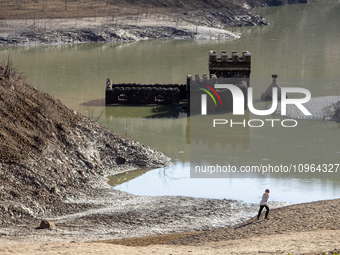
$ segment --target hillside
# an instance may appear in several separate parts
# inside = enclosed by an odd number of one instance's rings
[[[272,5],[281,5],[307,2],[304,0],[184,0],[180,1],[168,0],[163,1],[153,0],[120,0],[116,1],[110,0],[60,0],[10,1],[0,0],[1,7],[0,12],[0,46],[33,46],[90,43],[119,43],[143,40],[158,39],[230,39],[238,37],[238,35],[226,36],[224,32],[232,30],[230,27],[266,25],[270,24],[262,17],[254,13],[251,8]]]
[[[218,10],[222,9],[229,10],[246,10],[248,5],[252,7],[273,6],[301,3],[306,3],[308,0],[181,0],[183,1],[167,0],[162,1],[156,0],[117,0],[51,0],[47,1],[43,0],[30,1],[26,0],[13,0],[15,1],[0,0],[1,7],[0,12],[0,19],[40,19],[63,18],[101,17],[113,17],[125,15],[134,15],[145,16],[156,13],[166,15],[173,13],[178,13],[196,10],[203,11],[211,9]]]

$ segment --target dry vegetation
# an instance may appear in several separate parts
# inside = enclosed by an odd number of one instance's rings
[[[187,10],[211,8],[217,9],[222,7],[227,8],[239,9],[240,7],[237,1],[231,0],[186,0],[182,1],[168,0],[161,1],[155,0],[143,0],[139,1],[133,0],[120,0],[116,1],[112,0],[0,0],[1,9],[0,10],[0,19],[35,19],[58,18],[70,18],[93,17],[101,17],[125,15],[142,15],[146,16],[151,13],[171,13],[180,10]]]
[[[29,0],[1,0],[0,19],[27,19],[58,18],[77,18],[84,17],[107,16],[111,16],[116,15],[121,12],[128,13],[132,11],[131,9],[125,9],[111,3],[114,1],[108,1],[100,0],[96,1],[92,0],[36,0],[37,1]]]

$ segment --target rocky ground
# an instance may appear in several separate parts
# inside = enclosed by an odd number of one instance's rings
[[[0,243],[24,243],[55,242],[79,242],[107,240],[145,236],[174,233],[178,234],[172,234],[176,237],[182,233],[191,233],[204,230],[205,231],[236,224],[245,221],[256,214],[258,210],[258,204],[248,204],[233,200],[203,199],[177,196],[175,197],[153,197],[137,196],[126,193],[113,190],[107,190],[107,193],[101,192],[99,197],[90,196],[80,200],[66,200],[65,203],[77,204],[81,205],[85,203],[89,205],[80,212],[70,213],[65,212],[59,216],[31,219],[30,224],[11,225],[7,227],[2,227],[0,231],[1,237]],[[38,229],[39,224],[41,219],[46,219],[54,223],[56,227],[52,229]],[[273,202],[272,205],[273,208],[284,205],[283,203]],[[95,205],[91,209],[90,205]]]
[[[302,104],[312,115],[304,115],[300,109],[293,104],[287,105],[286,111],[287,111],[285,116],[294,119],[308,119],[321,120],[340,121],[340,101],[338,96],[329,96],[325,97],[319,97],[311,98],[307,103]],[[279,104],[275,113],[281,116],[281,105]]]

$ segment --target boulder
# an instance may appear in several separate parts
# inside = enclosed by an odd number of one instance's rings
[[[42,220],[40,224],[39,229],[56,229],[56,227],[54,223],[50,221],[46,220]]]

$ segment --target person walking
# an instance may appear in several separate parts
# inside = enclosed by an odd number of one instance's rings
[[[262,197],[260,204],[260,207],[257,218],[258,221],[264,207],[266,208],[266,212],[265,217],[266,220],[269,220],[268,216],[269,212],[269,207],[267,202],[269,198],[269,191],[270,193],[269,189],[266,189],[265,192]]]

